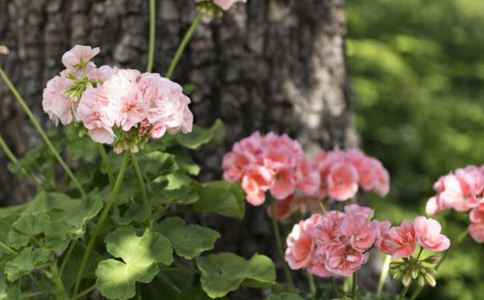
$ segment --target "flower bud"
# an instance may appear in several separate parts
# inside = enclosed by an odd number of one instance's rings
[[[408,272],[403,276],[402,281],[403,285],[406,287],[407,287],[411,284],[412,280],[412,279],[409,273]]]
[[[423,276],[421,274],[417,279],[418,285],[422,287],[425,285],[425,281]]]
[[[430,256],[426,258],[423,261],[430,264],[435,264],[439,262],[441,258],[438,256]]]
[[[427,273],[423,276],[425,277],[425,281],[431,286],[434,287],[436,286],[436,282],[435,278],[431,275]]]

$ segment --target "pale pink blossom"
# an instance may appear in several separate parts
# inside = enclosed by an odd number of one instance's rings
[[[109,144],[113,143],[115,135],[112,129],[115,122],[115,109],[113,109],[109,100],[109,96],[104,88],[98,88],[88,87],[79,101],[79,104],[77,108],[77,117],[88,131],[91,138],[96,142]]]
[[[328,175],[328,186],[329,196],[333,199],[340,201],[344,201],[354,197],[358,190],[358,175],[356,170],[351,164],[347,163],[337,163],[332,166]]]
[[[439,223],[435,220],[420,216],[415,219],[414,224],[417,239],[420,245],[425,249],[436,252],[443,251],[448,249],[450,245],[450,241],[445,235],[441,234],[441,227]]]
[[[62,62],[66,68],[77,68],[81,64],[86,64],[95,56],[101,51],[98,47],[94,48],[90,46],[79,45],[75,45],[74,47],[65,53],[62,57]]]
[[[159,74],[146,73],[141,75],[139,85],[142,95],[146,111],[146,116],[150,123],[162,123],[166,128],[167,132],[172,133],[179,131],[186,133],[192,131],[193,115],[188,107],[190,100],[183,92],[182,87],[176,83],[166,78],[161,77]]]
[[[67,96],[65,92],[68,87],[72,84],[72,81],[64,77],[56,76],[48,81],[46,87],[43,92],[43,98],[42,103],[43,109],[56,124],[60,121],[64,125],[70,124],[73,120],[73,110],[75,107],[75,103]]]

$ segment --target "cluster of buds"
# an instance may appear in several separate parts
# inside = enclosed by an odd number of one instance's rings
[[[439,261],[440,261],[440,257],[436,256],[430,256],[424,259],[419,259],[415,257],[411,256],[412,257],[406,257],[399,261],[394,261],[390,264],[390,268],[391,272],[393,278],[397,280],[401,280],[402,284],[407,287],[413,282],[411,281],[417,282],[421,286],[427,284],[435,288],[436,282],[434,276],[436,272],[435,268]]]

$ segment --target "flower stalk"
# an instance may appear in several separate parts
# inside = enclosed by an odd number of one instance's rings
[[[276,209],[275,202],[272,198],[270,202],[271,207],[272,217],[271,217],[274,235],[279,256],[281,260],[287,284],[291,287],[294,287],[294,285],[292,277],[286,262],[285,263],[285,258],[282,244],[281,239],[281,234],[279,228],[276,217]]]
[[[78,293],[82,279],[95,243],[96,239],[102,228],[110,210],[112,206],[114,200],[117,196],[129,163],[130,153],[131,152],[127,151],[124,156],[118,175],[112,190],[108,197],[100,216],[96,224],[92,234],[89,240],[81,262],[80,268],[79,268],[74,289],[74,296]]]
[[[184,51],[195,31],[195,30],[202,19],[203,14],[199,12],[194,19],[191,24],[188,30],[185,34],[182,40],[177,49],[174,57],[171,62],[165,75],[166,78],[171,78],[180,59]]]

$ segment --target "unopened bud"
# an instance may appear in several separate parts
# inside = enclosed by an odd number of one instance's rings
[[[434,287],[436,286],[436,282],[435,278],[431,275],[427,273],[427,274],[424,275],[425,279],[425,280],[430,286]]]
[[[422,287],[425,285],[425,281],[423,276],[419,276],[417,279],[418,285]]]
[[[418,268],[412,268],[411,273],[412,280],[413,279],[417,279],[418,275],[419,275],[419,271]]]
[[[411,284],[412,280],[412,279],[409,273],[407,273],[403,276],[402,281],[403,285],[407,287]]]
[[[439,262],[441,258],[438,256],[430,256],[426,258],[423,261],[430,264],[435,264]]]

